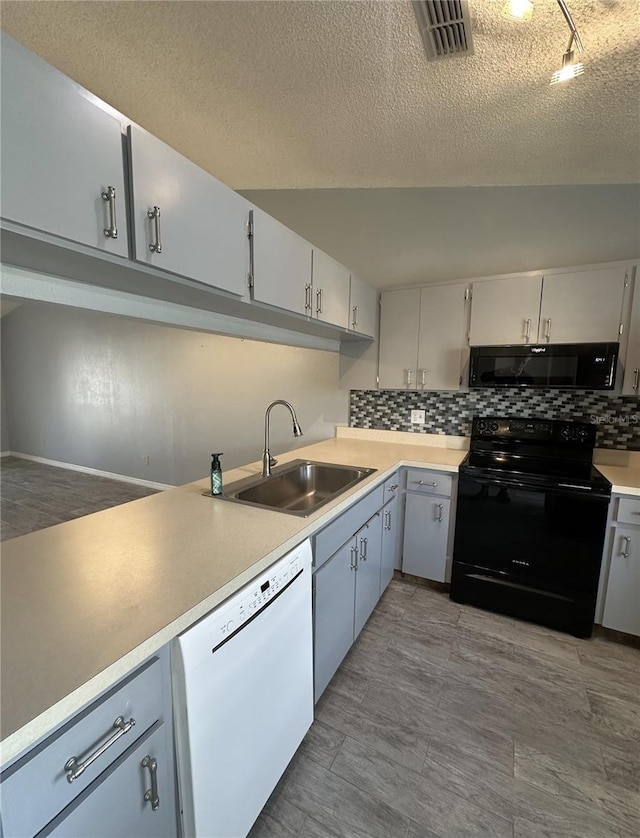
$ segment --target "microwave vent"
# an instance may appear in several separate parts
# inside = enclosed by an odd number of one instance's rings
[[[464,0],[420,0],[413,5],[428,62],[454,57],[472,55],[474,51],[468,2]]]

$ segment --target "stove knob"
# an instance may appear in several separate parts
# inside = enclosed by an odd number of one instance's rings
[[[561,436],[566,440],[570,440],[573,436],[572,432],[572,428],[570,426],[566,426],[562,428],[561,432]]]
[[[498,423],[496,422],[492,422],[490,426],[490,428],[491,432],[495,433],[498,431],[499,427]]]

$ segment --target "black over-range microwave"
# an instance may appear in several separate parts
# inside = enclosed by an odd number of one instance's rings
[[[474,388],[485,387],[540,387],[575,388],[595,390],[610,390],[614,387],[619,348],[619,343],[523,345],[495,346],[471,346],[470,359],[469,386]]]

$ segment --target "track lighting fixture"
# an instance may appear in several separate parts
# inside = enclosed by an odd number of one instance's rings
[[[576,77],[584,72],[584,65],[575,58],[574,45],[579,53],[583,53],[583,45],[579,34],[565,0],[556,0],[564,16],[571,33],[567,48],[562,58],[562,67],[554,72],[551,78],[550,84],[554,85],[560,82]],[[510,18],[520,20],[528,20],[532,17],[534,3],[530,0],[508,0],[503,10],[504,15]]]

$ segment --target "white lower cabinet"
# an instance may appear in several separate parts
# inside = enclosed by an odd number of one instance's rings
[[[4,769],[0,775],[1,833],[5,836],[47,835],[122,838],[129,836],[174,836],[177,832],[177,816],[172,721],[169,654],[167,647],[67,721],[58,729]]]
[[[602,626],[635,635],[640,635],[640,497],[621,497],[613,499],[614,509],[614,518],[608,540],[608,549],[605,555]]]
[[[444,583],[450,581],[453,520],[451,505],[451,499],[453,482],[451,475],[419,469],[409,469],[407,475],[407,489],[405,505],[402,572],[427,579]]]
[[[382,484],[353,505],[317,534],[313,540],[315,570],[313,579],[314,635],[314,689],[316,702],[320,697],[377,603],[380,595],[380,587],[382,552],[382,505],[384,488]]]

